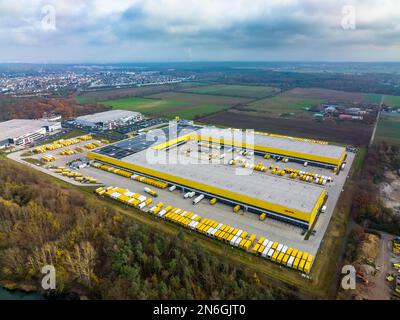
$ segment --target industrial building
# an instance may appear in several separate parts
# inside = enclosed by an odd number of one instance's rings
[[[20,146],[21,145],[25,145],[33,142],[44,137],[49,134],[54,133],[61,130],[61,122],[50,122],[42,120],[22,119],[15,119],[3,122],[0,122],[0,149],[12,145]]]
[[[346,154],[345,147],[332,145],[322,141],[313,140],[256,132],[249,136],[253,137],[253,141],[243,141],[239,133],[239,140],[235,140],[235,134],[233,130],[211,128],[204,128],[195,133],[180,138],[185,139],[207,141],[217,143],[227,146],[239,147],[252,150],[261,155],[268,154],[279,157],[286,157],[294,161],[306,162],[313,165],[328,167],[339,167],[344,161]]]
[[[340,167],[346,156],[345,148],[326,144],[320,141],[316,141],[258,133],[254,133],[254,138],[249,142],[236,139],[233,130],[191,126],[178,129],[176,134],[165,139],[157,139],[156,143],[139,136],[135,138],[124,140],[87,153],[89,159],[104,163],[152,178],[164,181],[185,191],[193,191],[235,206],[240,205],[244,210],[257,213],[265,212],[270,217],[310,229],[326,199],[326,189],[322,186],[297,181],[282,177],[271,176],[255,170],[249,174],[238,175],[235,167],[227,164],[226,160],[233,159],[233,149],[252,150],[259,156],[267,154],[272,156],[287,157],[293,161],[306,162],[317,165],[331,168]],[[181,163],[195,155],[188,156],[188,150],[196,150],[202,142],[212,143],[220,146],[219,152],[221,161],[211,161],[204,163]],[[168,162],[164,163],[149,160],[149,154],[156,153],[159,159],[168,158]],[[165,134],[169,130],[164,129]],[[231,139],[226,138],[231,135]]]
[[[75,120],[75,124],[79,126],[86,127],[94,128],[104,130],[111,130],[121,126],[134,123],[143,119],[143,115],[138,112],[129,111],[125,110],[111,110],[107,111],[88,115],[77,117]]]

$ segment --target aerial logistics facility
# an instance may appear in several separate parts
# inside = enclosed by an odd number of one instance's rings
[[[255,133],[251,142],[237,140],[230,129],[220,129],[190,126],[181,128],[176,135],[163,140],[159,139],[155,142],[143,135],[122,141],[88,152],[88,158],[103,163],[135,173],[165,182],[169,185],[173,185],[185,191],[194,191],[210,198],[214,198],[234,206],[239,206],[245,210],[257,213],[265,213],[270,217],[297,225],[307,229],[311,227],[318,213],[326,200],[326,190],[323,186],[301,182],[281,177],[266,174],[260,170],[253,170],[249,173],[238,173],[236,166],[228,165],[237,160],[239,150],[250,150],[258,157],[265,155],[276,157],[288,157],[292,161],[299,161],[332,168],[340,168],[345,158],[346,153],[344,147],[335,146],[320,142],[295,138]],[[196,153],[204,142],[210,149],[218,150],[218,154],[205,152]],[[206,161],[194,162],[188,160],[201,157]],[[157,159],[168,159],[168,161],[157,161]],[[156,158],[148,157],[155,154]],[[169,129],[163,129],[166,134]]]
[[[47,135],[61,130],[61,122],[55,121],[49,121],[29,119],[15,119],[3,122],[0,122],[0,149],[9,146],[19,146],[28,144],[43,138]]]
[[[112,130],[112,129],[139,121],[143,119],[143,115],[138,112],[123,110],[111,110],[109,111],[92,114],[77,117],[74,121],[76,125],[84,127],[95,128],[103,130]]]

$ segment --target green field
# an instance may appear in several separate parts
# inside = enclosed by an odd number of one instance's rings
[[[258,86],[236,85],[227,85],[219,84],[217,85],[210,85],[198,87],[187,89],[185,91],[194,93],[199,94],[204,94],[217,95],[238,97],[257,98],[261,98],[269,95],[273,93],[278,91],[278,89],[272,87],[266,86]]]
[[[188,103],[192,105],[207,104],[211,104],[231,106],[248,102],[252,99],[240,97],[224,96],[215,95],[199,94],[195,94],[187,92],[165,92],[161,93],[145,96],[145,98],[160,99],[165,100],[182,101]]]
[[[112,107],[114,109],[120,109],[140,112],[147,115],[155,116],[159,116],[167,118],[174,118],[176,115],[186,119],[192,120],[198,117],[221,111],[230,107],[229,106],[207,103],[200,103],[171,100],[154,99],[134,97],[103,101],[101,103],[106,106]]]
[[[276,97],[268,98],[257,101],[253,103],[249,104],[249,110],[258,112],[269,113],[273,115],[279,115],[293,113],[297,116],[310,117],[312,116],[312,113],[305,110],[305,108],[318,104],[322,103],[324,101],[321,99],[303,99],[291,97],[283,96],[278,96]]]
[[[380,104],[382,96],[381,94],[369,94],[365,96],[363,102],[373,104]]]
[[[400,108],[400,96],[395,96],[385,95],[384,101],[385,105],[392,107],[396,107]]]
[[[378,124],[375,140],[377,142],[381,141],[385,141],[389,144],[391,144],[400,145],[400,116],[382,116]]]
[[[173,112],[169,115],[174,117],[179,116],[182,118],[192,120],[197,118],[206,116],[207,115],[225,110],[229,108],[229,106],[225,106],[208,104],[202,104],[204,105],[199,105],[194,107],[186,108],[184,110]]]
[[[163,110],[178,107],[186,104],[183,102],[168,100],[153,99],[149,99],[137,97],[128,97],[119,99],[102,101],[101,104],[111,107],[114,109],[120,109],[140,112],[145,113],[155,113],[159,112]]]
[[[75,99],[79,104],[93,104],[97,102],[97,99],[95,97],[82,95],[80,96],[76,96]]]

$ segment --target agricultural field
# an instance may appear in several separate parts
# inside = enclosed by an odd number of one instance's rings
[[[101,104],[116,109],[120,109],[140,112],[147,115],[160,117],[171,118],[178,116],[189,120],[227,109],[230,106],[207,103],[199,103],[197,104],[189,102],[170,100],[153,99],[133,97],[111,100],[102,101]]]
[[[370,104],[380,104],[382,96],[381,94],[368,94],[364,97],[364,101],[363,102]]]
[[[271,116],[283,116],[292,114],[297,117],[306,118],[312,117],[313,113],[306,110],[305,109],[314,105],[318,105],[324,101],[320,99],[306,99],[284,96],[275,96],[277,97],[268,98],[256,101],[252,103],[247,106],[248,110],[267,114]]]
[[[144,98],[160,99],[165,100],[180,101],[193,104],[191,105],[208,104],[223,105],[228,106],[232,106],[245,103],[251,100],[247,98],[237,97],[218,96],[216,95],[197,94],[178,92],[166,92],[158,94],[148,95]]]
[[[373,126],[360,123],[348,122],[335,122],[331,121],[317,122],[310,119],[288,118],[277,118],[271,117],[266,114],[249,112],[233,111],[228,111],[207,116],[197,120],[200,122],[227,127],[246,128],[266,132],[313,139],[318,139],[347,144],[351,144],[360,146],[364,146],[368,145],[373,130]]]
[[[119,99],[102,101],[101,104],[110,107],[114,109],[119,109],[139,112],[152,114],[153,113],[162,112],[162,110],[167,109],[174,108],[186,104],[183,102],[168,100],[153,99],[149,99],[137,97],[128,97]]]
[[[137,87],[125,88],[117,88],[104,90],[83,92],[82,95],[76,97],[78,101],[82,101],[82,103],[87,103],[113,99],[119,99],[119,98],[135,96],[141,97],[145,95],[149,95],[167,91],[185,89],[195,86],[199,86],[202,84],[198,82],[182,82],[184,83],[171,84],[157,85]],[[93,99],[88,99],[90,97]]]
[[[260,98],[268,96],[279,91],[277,88],[266,86],[260,86],[238,85],[231,85],[217,84],[215,85],[207,85],[199,87],[195,87],[185,90],[185,91],[198,94],[203,94],[216,95],[237,97],[254,98]]]
[[[385,105],[392,107],[396,107],[400,108],[400,96],[397,96],[385,95],[384,100]]]
[[[384,115],[386,116],[381,116],[381,120],[380,118],[377,129],[375,138],[375,142],[384,141],[385,141],[390,144],[400,145],[400,116],[388,116]]]
[[[335,90],[326,89],[318,88],[295,88],[282,93],[282,96],[294,98],[305,99],[321,99],[326,102],[337,103],[359,103],[363,102],[366,95],[365,93],[355,92],[350,92]]]

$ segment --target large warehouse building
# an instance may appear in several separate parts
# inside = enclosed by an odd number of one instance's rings
[[[0,149],[10,145],[25,145],[33,142],[39,139],[44,138],[48,134],[53,133],[61,129],[61,122],[50,122],[42,120],[22,119],[14,119],[4,122],[0,122]]]
[[[307,140],[262,134],[255,134],[251,142],[243,142],[238,140],[231,134],[231,130],[224,129],[220,132],[209,128],[191,127],[181,131],[183,133],[163,140],[158,138],[155,144],[142,136],[122,141],[88,153],[88,158],[150,177],[165,181],[184,190],[192,190],[234,205],[239,205],[247,210],[259,213],[265,212],[274,218],[309,228],[313,223],[325,200],[326,192],[325,187],[268,175],[256,171],[246,175],[237,175],[234,166],[227,165],[226,161],[203,163],[181,163],[189,157],[187,150],[195,150],[201,141],[218,143],[222,145],[218,152],[224,153],[224,160],[229,160],[231,156],[228,151],[232,146],[244,149],[252,149],[261,155],[266,153],[289,157],[294,161],[308,162],[330,167],[340,166],[345,157],[345,148]],[[148,156],[155,152],[160,159],[169,158],[166,163],[152,161]],[[230,133],[233,139],[227,139]]]
[[[339,167],[343,162],[346,155],[346,151],[345,147],[330,145],[325,142],[270,134],[257,132],[249,135],[252,139],[246,141],[246,136],[240,131],[226,129],[208,128],[203,128],[193,133],[189,133],[170,140],[154,147],[160,150],[169,146],[186,141],[193,140],[216,143],[226,146],[238,147],[252,150],[261,155],[267,154],[280,157],[286,157],[294,161],[305,162],[314,165],[328,167]]]
[[[111,110],[107,111],[88,115],[78,117],[75,119],[75,123],[80,126],[86,127],[97,128],[107,130],[111,130],[119,126],[123,126],[129,124],[139,121],[143,119],[143,115],[138,112],[129,111],[125,110]]]

